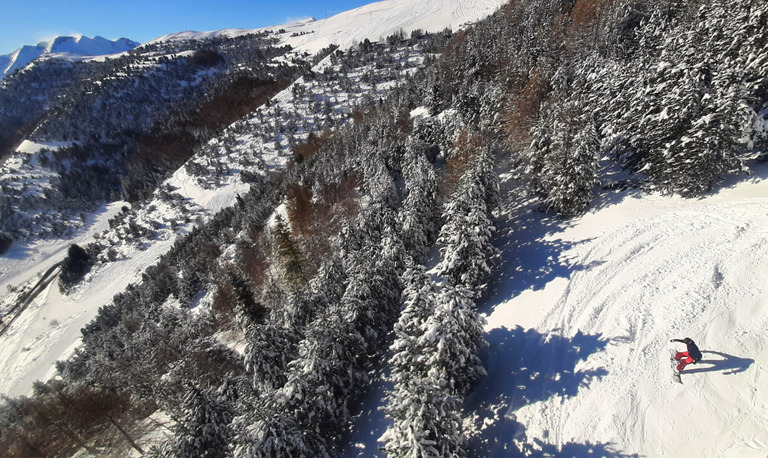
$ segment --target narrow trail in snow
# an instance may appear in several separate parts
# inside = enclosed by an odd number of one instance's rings
[[[17,301],[15,306],[10,309],[6,315],[2,317],[2,328],[0,328],[0,336],[2,336],[26,309],[33,300],[54,280],[58,277],[59,269],[64,261],[57,263],[48,269],[34,286],[28,291],[20,296]]]

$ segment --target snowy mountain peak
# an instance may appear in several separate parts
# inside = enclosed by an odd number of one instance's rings
[[[417,29],[432,32],[436,32],[446,28],[457,29],[483,18],[496,10],[505,2],[501,0],[384,0],[366,5],[323,19],[308,18],[259,29],[228,29],[204,32],[186,31],[169,34],[151,40],[146,44],[185,40],[202,40],[220,36],[233,37],[266,30],[285,32],[285,42],[295,48],[308,52],[315,52],[332,44],[345,48],[367,39],[374,41],[402,30],[408,33]]]
[[[127,51],[136,47],[140,44],[126,38],[111,40],[98,36],[92,38],[80,35],[75,36],[60,36],[50,41],[43,41],[34,46],[26,45],[7,55],[0,55],[0,74],[2,78],[16,70],[25,67],[32,61],[44,55],[63,53],[86,56],[95,56],[113,54]]]

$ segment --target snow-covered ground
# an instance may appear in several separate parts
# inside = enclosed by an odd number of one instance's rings
[[[342,49],[351,46],[368,38],[373,42],[391,35],[402,29],[407,35],[413,30],[420,29],[431,32],[438,32],[447,27],[456,30],[491,14],[506,2],[502,0],[386,0],[366,5],[325,19],[312,22],[304,21],[282,27],[293,36],[287,40],[288,44],[302,51],[315,52],[330,44],[339,45]]]
[[[506,1],[502,0],[386,0],[372,3],[323,19],[313,20],[309,19],[258,29],[227,29],[215,31],[198,32],[190,31],[178,32],[153,39],[148,44],[171,40],[201,40],[213,37],[233,37],[268,30],[275,31],[284,30],[284,42],[298,50],[314,53],[332,44],[345,49],[365,40],[376,41],[391,35],[402,29],[407,34],[417,29],[429,32],[438,32],[446,28],[456,30],[485,17],[497,10]]]
[[[580,218],[565,221],[552,218],[532,207],[509,218],[497,237],[502,254],[494,279],[478,306],[487,317],[486,338],[490,344],[483,357],[488,374],[467,398],[466,407],[478,431],[471,444],[470,456],[520,456],[519,449],[532,456],[658,456],[764,457],[768,454],[768,335],[768,192],[768,164],[763,164],[750,178],[737,181],[706,198],[694,200],[634,192],[601,196],[595,209]],[[375,448],[388,423],[377,409],[385,384],[377,380],[355,423],[346,456],[384,456]],[[671,380],[670,349],[685,350],[671,338],[694,338],[703,352],[703,360],[683,371],[682,385]]]
[[[107,303],[115,292],[103,283],[83,291],[78,291],[70,297],[63,296],[59,293],[57,281],[53,281],[29,306],[0,338],[0,393],[10,396],[28,394],[35,380],[48,378],[55,362],[69,355],[72,345],[80,338],[80,330],[93,316],[100,306]],[[50,239],[16,243],[0,259],[0,289],[4,311],[18,296],[10,289],[32,284],[47,269],[64,259],[70,244],[75,243],[84,245],[93,239],[93,235],[108,228],[108,220],[120,211],[122,201],[102,206],[71,239]],[[118,286],[116,279],[105,276],[110,286]]]
[[[486,423],[476,450],[490,456],[508,456],[512,440],[525,441],[527,450],[582,456],[593,450],[595,454],[657,456],[766,456],[768,452],[768,335],[768,269],[768,167],[762,165],[752,178],[728,186],[708,198],[696,200],[632,193],[610,198],[588,214],[567,223],[544,218],[535,211],[512,220],[501,237],[505,259],[485,300],[479,305],[488,316],[487,338],[491,345],[486,358],[488,375],[468,401]],[[681,385],[671,381],[670,349],[684,350],[684,346],[669,339],[692,337],[703,351],[703,360],[684,371]]]

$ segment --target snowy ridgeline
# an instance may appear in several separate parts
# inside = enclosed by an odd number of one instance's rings
[[[118,202],[113,209],[68,225],[61,231],[76,235],[72,240],[96,254],[93,266],[82,284],[69,293],[80,304],[76,322],[82,326],[109,298],[105,291],[119,292],[117,286],[139,278],[143,268],[154,263],[176,240],[221,210],[234,204],[238,195],[245,194],[253,184],[259,185],[271,170],[282,170],[294,157],[289,146],[307,138],[310,131],[320,135],[321,130],[339,128],[351,120],[352,111],[375,103],[391,89],[424,63],[424,55],[417,40],[415,47],[402,44],[394,46],[372,43],[364,50],[356,47],[326,58],[314,68],[310,76],[300,79],[270,101],[269,105],[224,130],[221,135],[201,147],[187,166],[179,169],[144,202],[130,204]],[[39,159],[47,154],[44,148],[55,149],[61,144],[41,145],[29,142],[19,153],[27,162],[25,175],[10,166],[7,177],[19,190],[26,189],[21,180],[29,180],[29,187],[45,188],[51,186],[44,181],[31,179],[37,174],[55,180]],[[51,362],[61,357],[52,346],[43,356],[22,351],[28,345],[19,339],[16,353],[30,356],[28,363],[17,365],[27,371],[16,370],[4,390],[13,385],[12,379],[22,378],[31,384],[33,374],[50,376]],[[12,273],[22,265],[16,261],[4,271],[3,282],[17,290],[3,301],[7,310],[13,305],[21,292],[29,288],[34,281]],[[68,324],[56,332],[48,332],[49,336],[62,341],[76,341],[78,325],[71,325],[73,317],[50,312],[58,322]],[[43,243],[29,241],[18,246],[34,253],[29,260],[40,258],[45,250],[56,248],[61,257],[66,250],[67,240],[57,244],[52,241]],[[20,325],[27,328],[44,325],[47,307],[43,305],[36,314],[38,321]],[[122,279],[107,289],[98,287],[116,275]],[[61,210],[50,214],[50,221],[63,224]],[[16,385],[11,392],[23,394],[29,389]],[[203,172],[191,175],[187,170]],[[8,343],[9,351],[17,345]],[[18,340],[23,333],[14,333]],[[279,151],[276,141],[282,142]],[[64,295],[61,301],[70,302]]]
[[[22,69],[34,60],[46,55],[64,53],[69,55],[84,56],[94,56],[107,55],[125,52],[137,47],[140,43],[124,38],[109,40],[99,36],[92,38],[84,36],[60,36],[51,41],[39,43],[35,46],[26,45],[7,55],[0,55],[0,79],[17,70]]]

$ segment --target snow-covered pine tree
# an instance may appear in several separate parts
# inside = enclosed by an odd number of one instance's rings
[[[280,409],[270,410],[259,408],[257,412],[250,412],[245,415],[236,418],[233,422],[240,433],[234,438],[234,456],[249,458],[261,458],[284,457],[310,458],[316,456],[315,450],[319,449],[308,442],[312,438],[307,438],[295,419],[287,415]]]
[[[252,378],[253,388],[259,393],[267,393],[282,387],[287,380],[286,373],[289,362],[297,357],[297,345],[299,337],[296,331],[290,327],[285,327],[275,323],[268,324],[252,326],[248,329],[247,338],[248,343],[245,350],[245,365]]]
[[[347,277],[342,264],[342,260],[337,256],[333,255],[322,263],[318,272],[310,281],[307,288],[303,288],[289,294],[282,307],[273,310],[273,319],[282,321],[298,329],[302,329],[307,324],[312,321],[316,314],[320,313],[333,303],[338,303],[343,295],[347,285]]]
[[[384,449],[389,456],[400,457],[463,456],[465,439],[461,426],[462,399],[476,379],[485,374],[477,355],[479,348],[487,344],[483,338],[483,320],[476,312],[468,289],[446,286],[438,293],[422,267],[411,267],[403,274],[407,285],[404,293],[405,307],[395,328],[396,339],[391,347],[392,352],[390,380],[394,387],[387,393],[385,413],[393,422],[382,438],[385,443]]]
[[[384,237],[379,244],[364,247],[361,251],[355,253],[354,259],[348,262],[349,281],[345,292],[339,304],[339,309],[347,321],[352,324],[365,343],[367,354],[373,354],[379,351],[382,340],[386,335],[392,323],[396,320],[400,301],[400,291],[399,276],[402,270],[404,251],[402,244],[391,229],[385,229]]]
[[[182,414],[179,424],[175,427],[175,431],[172,441],[164,447],[162,455],[172,457],[224,457],[229,455],[229,445],[233,437],[233,432],[230,424],[234,415],[233,408],[228,402],[221,400],[217,394],[190,383],[186,385],[182,405]]]
[[[403,274],[403,307],[398,320],[394,327],[395,339],[390,348],[393,353],[390,363],[392,368],[391,379],[396,382],[402,378],[406,378],[410,376],[426,376],[428,371],[423,362],[417,346],[418,338],[426,321],[434,312],[437,293],[436,285],[427,274],[424,265],[410,265]]]
[[[592,121],[573,112],[579,108],[569,103],[573,110],[567,109],[554,117],[553,135],[548,153],[544,156],[539,183],[543,207],[564,216],[575,216],[587,209],[593,197],[594,189],[598,182],[598,165],[597,158],[599,143],[596,130]]]
[[[423,325],[419,343],[425,350],[423,354],[429,377],[440,379],[444,373],[450,393],[462,395],[466,394],[474,382],[486,373],[478,356],[479,350],[488,345],[483,336],[484,318],[476,312],[473,298],[473,292],[463,287],[444,286],[438,295],[434,313]]]
[[[462,175],[458,188],[449,199],[444,208],[443,215],[444,224],[438,236],[438,243],[442,245],[440,250],[441,260],[437,267],[440,275],[446,276],[451,284],[464,286],[477,293],[484,287],[484,283],[491,271],[491,258],[498,252],[491,242],[495,227],[492,220],[489,205],[495,203],[498,191],[497,182],[493,180],[493,174],[486,173],[492,168],[482,163],[490,160],[490,155],[483,154],[478,157],[474,165]]]
[[[275,393],[269,409],[277,416],[285,416],[295,419],[303,434],[308,456],[320,456],[330,452],[335,448],[334,439],[339,429],[350,417],[348,402],[368,380],[367,375],[361,366],[365,354],[364,341],[341,312],[333,307],[318,317],[307,329],[306,337],[299,345],[299,357],[290,363],[287,384]]]
[[[395,458],[445,458],[466,456],[464,445],[467,440],[463,437],[461,415],[462,397],[450,393],[445,387],[448,383],[439,377],[439,373],[429,377],[415,377],[401,381],[392,392],[388,393],[386,411],[387,416],[393,419],[393,423],[380,438],[384,443],[384,450],[387,456]]]
[[[542,184],[542,172],[545,162],[545,158],[551,154],[554,132],[554,118],[549,110],[544,109],[530,129],[531,143],[520,154],[521,160],[523,164],[523,170],[529,181],[529,186],[533,193],[540,196],[545,194],[545,190]]]
[[[305,261],[300,248],[291,235],[288,225],[282,216],[278,214],[276,218],[273,233],[277,250],[277,254],[280,260],[285,280],[289,285],[303,285],[308,279],[305,270]]]
[[[66,257],[62,263],[61,269],[61,273],[59,277],[59,288],[62,293],[66,292],[79,281],[80,281],[92,264],[92,258],[83,248],[76,244],[72,244],[69,248]]]
[[[404,199],[399,215],[402,229],[402,238],[407,252],[418,261],[423,260],[436,237],[439,218],[438,207],[437,178],[432,166],[427,160],[424,153],[427,146],[423,141],[410,137],[406,141],[406,148],[403,169],[403,173],[407,193]]]

